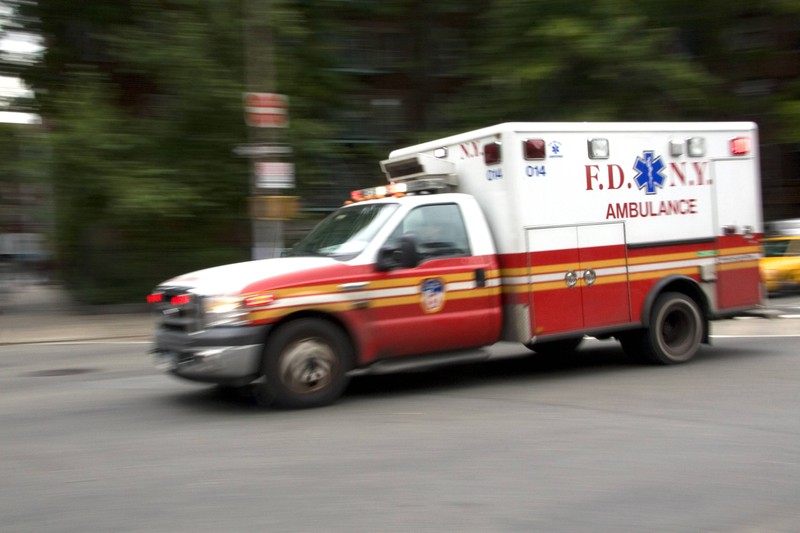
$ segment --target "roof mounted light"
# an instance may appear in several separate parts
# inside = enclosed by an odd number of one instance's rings
[[[523,142],[523,152],[525,160],[540,160],[545,159],[546,155],[545,141],[542,139],[525,139]]]
[[[608,139],[602,138],[594,138],[587,141],[589,156],[592,159],[608,159],[610,155],[610,151]]]
[[[351,191],[351,202],[348,203],[385,198],[396,198],[404,196],[407,194],[418,194],[444,192],[450,190],[451,184],[443,177],[431,177],[400,183],[391,183],[385,186],[381,186]]]
[[[670,140],[669,145],[670,155],[674,157],[682,156],[684,147],[684,142],[676,140]]]
[[[501,143],[496,141],[484,145],[483,147],[484,161],[486,165],[497,164],[501,162],[502,156]]]
[[[706,154],[705,139],[704,137],[692,137],[687,139],[686,143],[687,145],[687,152],[690,157],[702,157]]]
[[[406,156],[402,156],[382,161],[380,164],[388,182],[400,182],[412,180],[428,176],[446,176],[455,174],[455,167],[452,162],[423,154],[414,154]]]
[[[738,137],[730,140],[730,150],[733,155],[744,155],[750,152],[751,148],[751,142],[750,138],[746,137]]]

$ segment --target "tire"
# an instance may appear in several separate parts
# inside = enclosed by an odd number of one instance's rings
[[[339,327],[323,320],[306,318],[293,321],[282,326],[269,338],[265,350],[263,365],[265,380],[261,395],[272,400],[273,405],[286,408],[301,408],[318,407],[330,404],[341,395],[348,383],[347,373],[352,367],[353,356],[350,342]]]
[[[688,362],[698,351],[704,334],[705,322],[699,306],[693,299],[682,293],[668,292],[659,296],[656,300],[651,313],[649,328],[636,332],[631,332],[620,338],[624,351],[630,356],[640,356],[651,362],[664,365]]]
[[[551,341],[547,341],[525,345],[531,350],[542,355],[558,355],[564,353],[568,354],[574,352],[582,342],[583,336],[574,337]]]

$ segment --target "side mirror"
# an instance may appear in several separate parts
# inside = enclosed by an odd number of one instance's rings
[[[387,271],[402,268],[414,268],[420,263],[419,254],[417,250],[417,239],[410,235],[404,235],[396,243],[383,245],[378,252],[376,267],[378,271]]]

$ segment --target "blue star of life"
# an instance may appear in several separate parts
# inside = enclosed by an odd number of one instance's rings
[[[656,193],[656,186],[663,188],[665,177],[662,173],[665,167],[660,157],[654,157],[654,151],[643,151],[643,157],[638,157],[634,167],[637,172],[635,180],[639,189],[646,188],[646,194],[650,195]]]

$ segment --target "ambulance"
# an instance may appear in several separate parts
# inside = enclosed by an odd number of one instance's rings
[[[759,264],[762,231],[757,126],[749,122],[720,123],[505,123],[396,150],[380,165],[388,182],[374,188],[353,192],[351,200],[324,220],[283,257],[216,267],[176,277],[158,286],[148,297],[158,317],[153,349],[158,366],[180,378],[254,391],[259,399],[292,409],[333,403],[353,376],[487,359],[490,346],[501,341],[519,342],[536,353],[569,354],[587,337],[618,340],[628,355],[661,364],[686,363],[709,338],[709,321],[735,315],[762,304]]]

